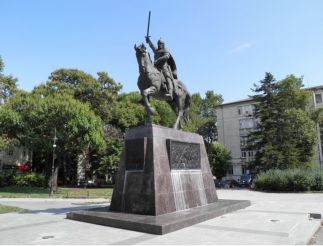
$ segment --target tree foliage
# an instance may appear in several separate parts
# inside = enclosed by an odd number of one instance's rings
[[[195,132],[203,136],[204,141],[208,149],[211,143],[217,139],[217,132],[216,123],[217,119],[216,114],[216,107],[223,102],[222,96],[213,92],[215,91],[207,91],[205,94],[205,98],[202,98],[199,93],[192,94],[192,101],[189,114],[190,121],[188,123],[183,129],[187,131]]]
[[[12,96],[16,94],[18,90],[17,87],[17,79],[15,78],[11,75],[4,75],[3,73],[4,67],[4,63],[0,55],[0,106],[4,103]],[[15,145],[16,144],[16,140],[15,139],[10,137],[5,131],[4,133],[0,134],[0,150],[6,149],[7,148],[11,145]]]
[[[211,168],[213,173],[218,179],[222,179],[232,167],[231,156],[231,152],[227,151],[225,147],[219,143],[215,141],[210,145],[209,153],[208,156]]]
[[[21,144],[36,152],[40,150],[48,157],[52,156],[53,145],[54,129],[57,129],[57,135],[56,150],[57,156],[55,164],[57,169],[66,163],[67,158],[73,151],[82,152],[90,146],[98,147],[104,145],[102,120],[90,109],[89,105],[83,103],[75,99],[69,94],[56,93],[45,97],[37,93],[28,93],[19,93],[15,96],[11,97],[7,102],[0,110],[0,130],[4,133],[8,134],[19,140]],[[45,164],[49,164],[48,159]],[[47,165],[47,172],[49,167]]]
[[[258,93],[252,97],[256,102],[255,117],[259,120],[255,131],[251,132],[249,136],[249,149],[257,151],[255,160],[252,166],[263,170],[274,168],[282,169],[307,166],[311,160],[313,153],[313,148],[316,142],[316,136],[315,125],[305,110],[309,102],[310,94],[307,90],[302,90],[302,79],[291,75],[280,81],[276,82],[272,74],[266,73],[264,80],[260,81],[260,85],[255,85],[254,93]]]
[[[8,98],[16,93],[18,89],[17,88],[17,78],[15,78],[11,75],[4,75],[3,73],[4,67],[4,63],[0,55],[0,104],[1,106],[1,102],[5,102]]]
[[[37,92],[46,95],[51,94],[57,92],[64,93],[72,95],[75,99],[85,103],[89,104],[90,108],[104,121],[110,120],[112,116],[111,111],[111,105],[117,97],[119,92],[122,88],[121,84],[117,83],[105,72],[97,72],[98,78],[96,79],[91,75],[84,72],[80,70],[74,69],[59,69],[53,72],[52,72],[47,83],[36,88]]]

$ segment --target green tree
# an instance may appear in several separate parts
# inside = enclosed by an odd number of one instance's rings
[[[195,132],[203,136],[204,141],[208,150],[211,143],[217,139],[217,132],[216,123],[217,119],[216,112],[216,107],[222,103],[223,99],[221,95],[213,93],[215,91],[207,91],[205,94],[205,98],[202,98],[199,93],[192,94],[192,102],[189,114],[190,120],[184,128],[184,130],[188,131]]]
[[[139,125],[145,125],[145,120],[146,114],[145,109],[142,104],[138,103],[141,101],[141,96],[139,92],[132,92],[128,93],[123,93],[119,95],[117,99],[112,105],[112,120],[110,121],[112,125],[117,126],[124,132],[131,127],[135,127]],[[156,108],[156,113],[153,117],[153,123],[162,125],[167,127],[171,127],[174,123],[176,119],[175,114],[170,107],[167,102],[158,100],[152,98],[151,103]]]
[[[18,89],[17,88],[17,82],[18,80],[11,75],[4,75],[3,73],[4,67],[4,63],[0,55],[0,105],[8,99],[8,98],[16,93]]]
[[[115,111],[113,106],[118,98],[118,94],[122,88],[121,84],[117,83],[105,72],[98,72],[96,78],[89,74],[77,69],[59,69],[52,72],[47,83],[39,86],[33,91],[45,97],[58,93],[70,95],[75,99],[82,103],[88,104],[93,112],[102,119],[104,125],[110,125],[114,118],[113,112]],[[104,140],[105,145],[98,148],[91,146],[79,153],[75,153],[72,162],[82,162],[87,171],[90,169],[93,171],[100,166],[98,164],[103,162],[99,158],[105,158],[105,155],[110,153],[112,149],[117,150],[113,147],[115,139],[110,136],[105,134]],[[66,173],[72,168],[66,168]],[[106,152],[106,147],[110,151]],[[92,177],[92,172],[88,174]]]
[[[76,99],[84,103],[88,103],[93,111],[105,122],[109,121],[112,117],[111,110],[111,105],[118,95],[118,94],[122,88],[121,84],[117,83],[105,72],[97,72],[98,78],[96,79],[91,75],[76,69],[58,69],[51,73],[46,84],[38,86],[35,91],[46,96],[47,95],[57,92],[70,94]]]
[[[59,168],[66,164],[71,155],[76,152],[83,154],[84,158],[88,158],[87,156],[89,146],[104,146],[103,129],[102,120],[92,111],[88,105],[79,101],[74,99],[71,95],[59,93],[57,93],[44,97],[37,93],[20,93],[15,96],[10,98],[6,104],[0,109],[0,130],[11,134],[20,141],[20,143],[36,152],[42,150],[45,154],[45,167],[47,171],[47,178],[51,173],[51,162],[53,146],[52,147],[55,127],[57,131],[56,153],[54,179],[54,190],[57,186],[57,177]]]
[[[255,116],[258,120],[257,128],[249,134],[249,143],[248,148],[251,150],[256,150],[255,162],[251,163],[251,168],[266,170],[273,168],[277,168],[282,169],[307,166],[311,160],[313,155],[313,148],[316,142],[316,136],[315,125],[305,110],[308,105],[310,94],[307,90],[302,90],[302,79],[291,75],[277,83],[271,73],[266,73],[265,79],[261,81],[259,86],[255,85],[255,89],[253,91],[257,93],[253,97],[256,102]]]
[[[144,124],[145,120],[145,110],[142,105],[138,103],[141,98],[140,94],[136,92],[132,92],[130,93],[123,93],[119,95],[116,101],[112,105],[112,118],[110,122],[113,125],[121,129],[122,132],[125,132],[128,128],[133,127]]]
[[[153,98],[152,100],[152,104],[154,108],[155,108],[157,113],[155,114],[153,118],[153,122],[154,124],[158,124],[166,127],[170,127],[171,128],[176,120],[176,115],[173,111],[169,104],[167,102],[158,100]]]
[[[231,155],[229,151],[222,145],[214,140],[210,146],[208,156],[212,172],[218,179],[222,179],[231,169],[232,168]]]
[[[4,63],[0,55],[0,106],[4,103],[12,96],[17,93],[18,89],[17,88],[17,82],[18,80],[11,75],[4,75],[3,73],[4,67]],[[11,138],[5,131],[4,133],[0,135],[0,150],[8,148],[10,145],[14,145],[17,144],[15,139]]]
[[[119,128],[115,127],[111,125],[105,125],[105,135],[106,147],[100,151],[96,152],[98,154],[93,157],[96,158],[92,160],[93,170],[98,171],[99,175],[108,175],[112,180],[115,175],[119,165],[122,151],[123,147],[123,141],[124,135]]]

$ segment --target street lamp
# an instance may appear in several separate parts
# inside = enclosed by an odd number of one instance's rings
[[[56,126],[54,130],[53,147],[53,155],[52,162],[51,179],[50,192],[50,196],[53,196],[54,190],[53,188],[54,180],[55,162],[55,156],[56,140],[57,140],[56,133]]]

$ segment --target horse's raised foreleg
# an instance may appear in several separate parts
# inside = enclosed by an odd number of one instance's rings
[[[147,123],[152,123],[152,115],[156,113],[156,111],[152,106],[150,103],[149,98],[149,96],[154,95],[156,92],[156,88],[152,86],[144,90],[142,90],[142,96],[144,104],[147,114]]]

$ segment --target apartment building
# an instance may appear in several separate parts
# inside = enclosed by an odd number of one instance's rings
[[[249,172],[247,164],[254,159],[255,151],[245,149],[248,134],[255,128],[258,120],[254,117],[255,101],[250,98],[249,99],[241,100],[222,104],[217,107],[217,117],[218,141],[226,147],[231,153],[233,166],[232,170],[228,173],[226,178],[232,178],[238,180],[242,174],[248,174]],[[316,87],[306,88],[312,92],[309,107],[319,108],[323,107],[323,86],[318,86]],[[317,125],[317,135],[319,140],[317,145],[315,148],[315,153],[313,157],[313,160],[316,165],[323,168],[322,148],[321,139],[323,139],[323,126]]]

